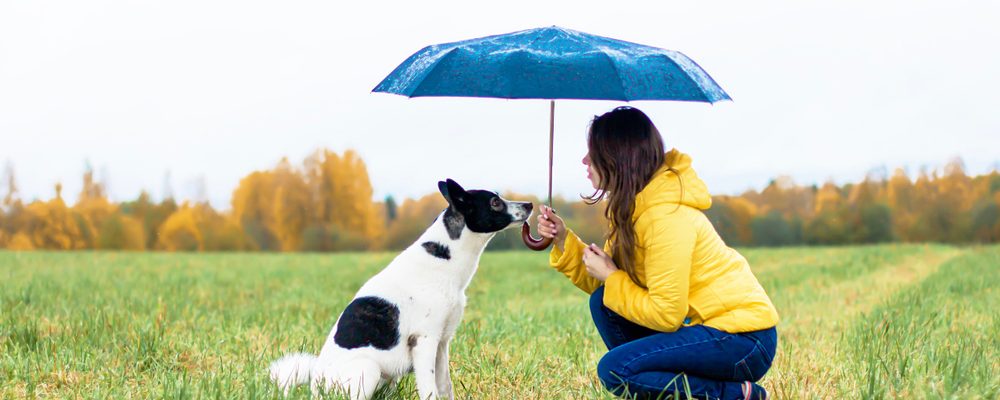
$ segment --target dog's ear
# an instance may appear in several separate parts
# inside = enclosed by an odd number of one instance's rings
[[[446,200],[452,207],[457,208],[464,206],[467,200],[467,193],[458,183],[451,179],[447,179],[446,181],[439,181],[438,186],[441,193]]]
[[[447,184],[445,181],[439,181],[438,184],[439,191],[450,205],[451,201],[449,195]]]

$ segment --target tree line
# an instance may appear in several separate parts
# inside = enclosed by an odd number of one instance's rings
[[[1000,241],[1000,174],[995,169],[987,174],[969,177],[961,160],[954,159],[938,170],[921,170],[914,181],[903,169],[897,169],[889,176],[880,172],[873,172],[860,182],[838,185],[828,182],[821,186],[798,186],[786,177],[775,179],[761,191],[749,191],[739,196],[715,196],[712,207],[706,213],[729,244],[763,246],[857,244],[892,242],[993,243]]]
[[[73,205],[66,203],[59,183],[51,199],[26,202],[19,197],[14,169],[8,162],[3,175],[4,196],[0,205],[0,247],[12,250],[83,250],[87,249],[189,251],[348,251],[399,250],[411,244],[447,205],[437,191],[416,199],[373,201],[373,191],[363,159],[350,149],[342,154],[323,149],[312,154],[296,165],[284,158],[271,169],[253,172],[243,178],[233,193],[229,210],[215,210],[208,202],[178,201],[169,196],[156,202],[144,191],[134,200],[117,203],[108,200],[105,184],[97,181],[90,167],[84,172],[82,189]],[[891,242],[997,243],[1000,239],[1000,172],[970,176],[957,158],[938,171],[921,171],[914,181],[900,168],[888,178],[874,173],[857,183],[802,186],[783,176],[773,180],[762,191],[751,190],[737,196],[715,196],[707,215],[728,244],[736,246],[828,245]],[[588,242],[601,242],[608,229],[603,204],[587,205],[582,200],[557,197],[552,202],[571,228]],[[508,230],[495,237],[488,249],[523,249],[518,230]],[[507,198],[541,203],[535,196],[504,193]]]

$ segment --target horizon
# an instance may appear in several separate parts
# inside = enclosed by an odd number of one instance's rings
[[[948,164],[956,161],[960,162],[966,175],[972,178],[1000,172],[1000,161],[994,163],[983,171],[971,171],[959,156],[937,165],[921,165],[915,171],[904,166],[894,167],[883,165],[870,168],[860,177],[838,181],[830,179],[810,182],[801,182],[786,174],[777,174],[760,187],[750,187],[740,191],[721,193],[713,191],[708,183],[711,196],[740,196],[752,191],[759,193],[777,179],[789,178],[796,187],[821,187],[827,183],[833,183],[839,187],[872,179],[877,182],[887,181],[897,169],[902,169],[911,182],[915,182],[924,172],[929,176],[940,176]],[[196,195],[190,196],[177,196],[175,187],[160,192],[170,192],[171,196],[155,195],[153,191],[144,188],[130,196],[119,198],[108,194],[109,184],[102,175],[108,173],[92,169],[96,182],[104,187],[107,198],[114,203],[128,202],[139,198],[143,192],[149,195],[152,201],[159,202],[171,198],[179,204],[187,201],[198,203],[207,202],[216,210],[227,210],[231,209],[230,198],[221,205],[211,201],[211,199],[198,198],[197,192],[202,189],[197,187],[198,183],[196,179],[189,182],[194,188],[187,189]],[[76,204],[80,192],[66,192],[66,181],[57,181],[52,184],[52,192],[50,196],[27,198],[20,195],[16,196],[26,204],[35,201],[43,201],[55,198],[55,186],[60,185],[62,189],[62,199],[68,204]],[[424,193],[413,196],[399,196],[389,192],[380,196],[376,184],[372,181],[373,193],[372,201],[383,202],[389,195],[398,202],[408,199],[416,199],[436,192],[436,187]],[[546,199],[548,193],[525,193],[513,191],[507,188],[486,188],[500,193],[511,192],[518,195],[534,196],[542,200]],[[572,201],[572,196],[554,191],[553,196]],[[7,186],[6,176],[0,176],[0,190],[6,191]],[[297,160],[288,159],[294,169],[301,170],[301,165],[294,164]],[[81,182],[86,170],[86,165],[77,177]],[[16,166],[14,164],[15,182],[20,185]],[[245,176],[255,172],[269,170],[269,168],[247,172]],[[4,174],[9,164],[4,166]],[[169,178],[169,170],[165,175]]]

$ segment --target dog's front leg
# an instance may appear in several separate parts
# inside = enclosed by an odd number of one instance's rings
[[[454,399],[453,386],[450,376],[449,359],[449,339],[443,339],[438,346],[436,366],[437,365],[436,381],[439,394],[442,398],[451,400]]]
[[[436,362],[438,346],[440,339],[436,337],[424,336],[420,336],[417,340],[411,351],[413,366],[418,394],[421,400],[433,400],[438,398],[439,394],[436,382]]]

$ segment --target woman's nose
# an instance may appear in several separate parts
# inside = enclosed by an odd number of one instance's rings
[[[581,160],[584,165],[590,165],[590,162],[589,155],[585,155]]]

